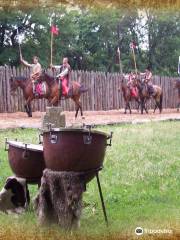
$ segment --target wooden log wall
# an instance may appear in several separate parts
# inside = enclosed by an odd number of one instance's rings
[[[119,109],[124,108],[124,102],[122,92],[117,90],[120,88],[122,76],[118,73],[114,73],[78,71],[72,71],[70,78],[70,85],[72,81],[77,81],[84,85],[84,86],[88,88],[88,92],[83,94],[81,98],[83,109],[88,111],[95,110],[97,111],[102,110],[106,110]],[[25,68],[6,67],[0,66],[0,112],[11,112],[24,111],[24,101],[23,94],[21,89],[17,89],[15,95],[11,95],[10,90],[10,76],[29,76],[29,70]],[[153,76],[153,83],[158,85],[162,87],[163,91],[163,108],[175,108],[177,104],[178,100],[178,96],[177,89],[174,90],[173,83],[176,78],[161,76]],[[48,103],[44,98],[40,100],[33,100],[32,107],[33,111],[42,111],[44,112]],[[69,99],[65,101],[61,100],[61,105],[65,111],[72,111],[76,109],[72,100]],[[149,104],[149,107],[153,107],[154,104],[152,100]],[[135,107],[136,105],[132,103],[132,107]]]

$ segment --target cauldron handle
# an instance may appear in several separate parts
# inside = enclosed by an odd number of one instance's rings
[[[44,136],[43,135],[41,132],[39,135],[39,144],[42,144],[43,142],[42,138],[40,138]]]
[[[25,151],[23,151],[22,156],[24,159],[28,159],[29,157],[29,153],[27,149],[27,144],[25,144]]]
[[[111,146],[112,144],[112,140],[113,132],[111,132],[110,135],[107,136],[107,140],[110,140],[109,143],[106,144],[106,146]]]
[[[46,125],[49,131],[51,131],[53,126],[55,126],[55,124],[50,123],[46,123]]]
[[[6,137],[5,140],[5,151],[8,151],[9,149],[9,145]]]
[[[83,138],[83,140],[84,144],[88,145],[92,143],[91,129],[93,127],[90,125],[85,125],[85,126],[88,130],[88,135],[84,135]]]

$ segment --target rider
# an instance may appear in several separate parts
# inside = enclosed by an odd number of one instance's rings
[[[132,96],[136,97],[137,95],[137,88],[135,84],[136,76],[137,75],[133,72],[131,72],[128,76],[127,88],[128,87],[129,87],[131,91]]]
[[[20,60],[23,65],[32,69],[31,70],[30,78],[32,82],[33,86],[33,92],[36,96],[37,94],[35,90],[35,84],[37,83],[42,71],[41,64],[40,65],[39,60],[37,56],[34,56],[33,58],[33,62],[34,63],[30,64],[22,58],[22,55],[20,55]]]
[[[152,95],[154,95],[155,91],[154,93],[154,90],[152,82],[152,75],[151,68],[148,66],[145,70],[145,72],[144,73],[140,73],[140,75],[144,76],[144,81],[147,85],[149,94]]]
[[[56,76],[62,83],[62,92],[63,96],[67,97],[69,94],[69,86],[68,88],[69,82],[69,77],[71,70],[71,68],[69,64],[68,59],[69,58],[65,57],[64,56],[62,65],[52,65],[51,63],[50,67],[54,69],[58,69],[59,70],[59,74]]]

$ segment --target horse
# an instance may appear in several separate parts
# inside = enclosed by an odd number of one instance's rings
[[[179,80],[175,80],[174,88],[178,89],[178,99],[177,110],[179,113],[180,103],[180,80],[178,79]]]
[[[139,90],[139,94],[141,102],[141,114],[143,114],[143,109],[145,109],[145,105],[147,101],[151,98],[151,96],[148,90],[148,86],[146,82],[138,79],[137,82],[137,86]],[[152,96],[155,101],[154,114],[157,108],[159,108],[159,112],[161,113],[162,111],[162,107],[163,95],[162,88],[160,86],[156,85],[152,85],[154,92],[154,94]],[[148,113],[147,110],[146,113]]]
[[[132,96],[130,88],[129,88],[123,78],[121,81],[121,88],[118,89],[118,91],[122,90],[123,96],[125,103],[125,109],[124,114],[128,113],[127,112],[127,109],[129,109],[130,114],[132,113],[131,110],[130,103],[131,101],[135,101],[139,104],[138,105],[137,109],[139,110],[139,107],[141,102],[140,101],[139,93],[137,93],[137,96]]]
[[[18,76],[17,77],[11,76],[10,81],[10,90],[12,94],[19,86],[22,89],[24,98],[25,98],[25,104],[24,106],[28,117],[32,117],[32,115],[31,102],[35,99],[41,99],[43,98],[48,99],[49,104],[54,106],[58,106],[58,103],[61,98],[61,94],[59,90],[59,85],[57,81],[56,81],[54,77],[50,77],[48,74],[44,73],[43,72],[39,78],[40,83],[43,79],[46,89],[46,93],[36,96],[34,95],[33,90],[33,85],[31,79],[26,77]],[[67,96],[66,98],[70,98],[75,102],[76,106],[76,112],[75,117],[76,119],[78,114],[79,108],[81,112],[81,116],[83,116],[82,108],[81,104],[80,99],[81,94],[88,91],[88,89],[82,86],[77,82],[73,82],[72,88],[72,94],[71,96]]]
[[[59,100],[62,96],[62,87],[61,80],[59,84],[59,80],[55,77],[50,75],[45,71],[44,70],[40,77],[40,81],[45,81],[48,86],[51,90],[50,103],[53,105],[57,105]],[[79,111],[80,109],[81,117],[83,117],[82,104],[80,100],[81,94],[87,92],[88,90],[88,88],[86,88],[82,85],[79,83],[75,81],[73,81],[72,84],[69,89],[70,95],[65,96],[65,99],[71,98],[75,103],[76,109],[75,117],[76,119]]]

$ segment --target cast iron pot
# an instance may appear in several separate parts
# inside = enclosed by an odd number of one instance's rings
[[[45,164],[43,154],[43,147],[42,145],[28,144],[16,141],[7,141],[6,139],[6,145],[5,150],[9,151],[8,152],[8,156],[10,167],[17,177],[25,178],[26,179],[28,183],[39,183],[43,173],[43,171],[45,168]]]

